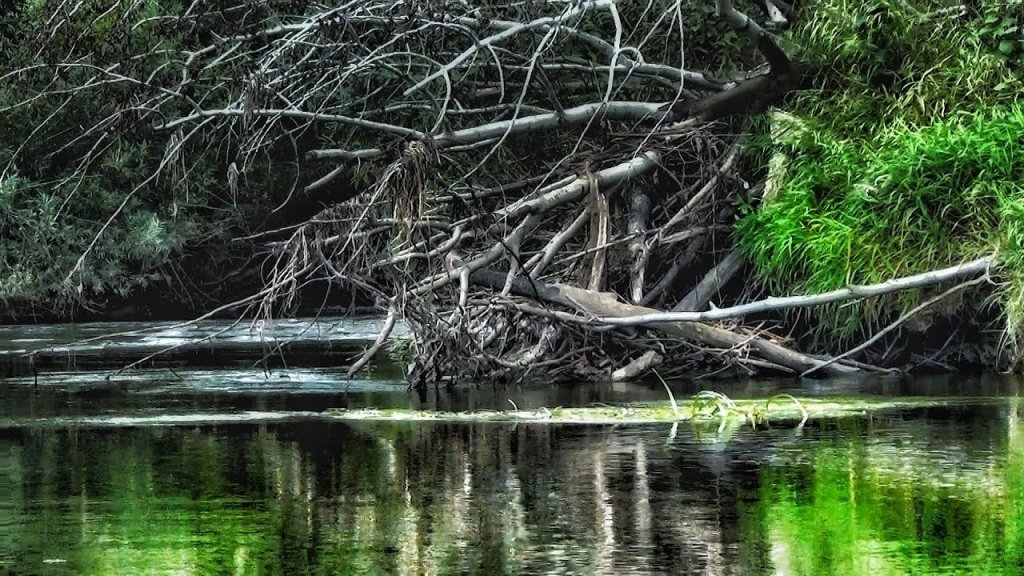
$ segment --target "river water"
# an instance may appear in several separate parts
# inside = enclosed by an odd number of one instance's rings
[[[384,376],[346,382],[331,368],[292,368],[273,371],[183,367],[129,373],[108,379],[103,371],[0,379],[0,574],[871,574],[1024,574],[1024,440],[1020,381],[1001,377],[842,381],[672,382],[677,397],[712,388],[735,397],[758,397],[782,391],[815,396],[950,396],[949,406],[812,422],[800,430],[701,427],[656,425],[579,425],[338,422],[316,416],[325,408],[377,406],[455,410],[482,408],[590,405],[664,399],[660,384],[455,390],[419,396]]]

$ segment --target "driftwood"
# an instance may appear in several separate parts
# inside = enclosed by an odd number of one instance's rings
[[[776,103],[798,84],[799,68],[778,46],[770,34],[724,0],[715,1],[720,16],[750,39],[768,63],[768,71],[734,83],[701,79],[693,84],[707,91],[698,97],[678,85],[677,98],[665,105],[614,100],[610,89],[617,74],[626,70],[666,87],[693,74],[650,63],[618,44],[576,27],[564,28],[567,36],[608,56],[608,83],[599,101],[563,107],[546,72],[573,69],[569,62],[537,70],[538,81],[556,110],[544,111],[542,98],[526,108],[522,91],[510,117],[466,127],[429,132],[362,118],[320,114],[313,119],[394,134],[412,143],[356,149],[313,149],[304,154],[309,162],[388,162],[369,197],[355,197],[345,209],[328,209],[320,219],[352,222],[329,238],[360,238],[362,249],[350,244],[326,256],[359,276],[360,249],[374,254],[374,280],[363,281],[402,306],[420,344],[408,376],[417,387],[463,377],[518,381],[537,375],[623,379],[637,377],[652,369],[718,371],[724,363],[753,371],[834,375],[874,371],[876,367],[846,358],[827,358],[798,351],[796,343],[744,322],[773,312],[917,289],[980,272],[990,264],[989,259],[875,286],[852,287],[823,294],[736,302],[728,283],[742,271],[745,259],[729,242],[737,197],[752,201],[764,186],[742,182],[743,139],[716,133],[713,122],[730,115],[755,113]],[[527,173],[514,182],[480,187],[466,180],[514,138],[576,127],[583,131],[572,152],[541,175]],[[518,34],[532,34],[543,47],[570,14],[583,18],[595,9],[618,13],[613,2],[587,2],[564,13],[520,23],[495,19],[489,34],[402,90],[405,97],[428,90],[434,81],[445,87],[445,106],[450,105],[453,72]],[[445,163],[478,150],[478,161],[459,178],[466,185],[438,189],[429,176]],[[478,86],[473,99],[503,101],[508,85]],[[596,126],[622,126],[613,136],[597,139],[586,134]],[[388,221],[403,229],[404,239],[394,251],[395,226],[377,231],[370,224]],[[348,172],[337,168],[308,186],[314,188]],[[776,26],[784,20],[774,3],[763,6]],[[391,212],[381,213],[381,199],[395,203]],[[465,25],[480,25],[470,17],[456,17]],[[254,109],[255,116],[281,113]],[[732,298],[732,306],[714,307]]]
[[[644,186],[638,185],[632,187],[630,191],[630,208],[628,216],[627,234],[631,237],[629,245],[629,253],[631,258],[630,277],[630,297],[633,303],[640,303],[643,299],[646,271],[649,249],[646,240],[646,231],[651,209],[651,199]]]
[[[697,285],[673,307],[672,312],[699,311],[707,306],[714,294],[720,291],[724,286],[743,266],[743,257],[736,251],[730,251],[715,267],[711,269]]]
[[[961,277],[986,273],[992,262],[991,256],[957,266],[867,286],[854,286],[822,294],[799,297],[773,298],[732,307],[704,312],[665,312],[645,307],[619,302],[614,294],[584,289],[569,285],[551,284],[527,278],[517,278],[509,283],[507,275],[486,268],[474,270],[470,276],[471,283],[495,290],[506,290],[518,295],[576,310],[583,315],[578,317],[559,316],[564,320],[620,326],[644,325],[665,335],[681,337],[691,342],[740,354],[754,353],[758,358],[786,370],[805,375],[817,371],[835,375],[855,373],[862,370],[863,364],[847,364],[840,358],[823,360],[796,352],[779,343],[742,330],[726,330],[700,321],[733,318],[769,311],[884,295],[892,292],[937,284]],[[736,269],[742,261],[736,254],[731,254],[708,275]],[[660,355],[646,354],[639,364],[631,362],[625,372],[615,372],[621,377],[644,364],[655,364],[660,361]],[[945,296],[948,292],[907,313],[913,314]],[[982,281],[984,277],[957,286],[952,290],[959,290]]]
[[[658,365],[663,361],[663,356],[654,350],[649,350],[636,359],[616,370],[611,374],[610,379],[615,382],[627,381],[637,378]]]
[[[860,286],[853,286],[824,293],[804,296],[780,297],[773,297],[728,308],[719,308],[704,312],[647,312],[626,317],[616,317],[624,315],[609,315],[600,321],[610,324],[621,326],[656,324],[667,322],[687,322],[730,319],[768,311],[781,310],[819,305],[842,301],[881,296],[899,291],[914,289],[937,284],[965,276],[986,274],[993,261],[993,257],[984,257],[963,264],[902,278],[893,279],[879,284]]]
[[[680,337],[708,346],[731,350],[737,353],[746,353],[747,349],[753,350],[764,359],[797,373],[822,364],[812,357],[797,353],[783,346],[753,334],[740,333],[697,322],[664,321],[647,323],[650,328],[667,335]],[[593,291],[571,286],[520,279],[512,283],[511,288],[514,293],[542,301],[575,309],[585,315],[580,320],[586,322],[590,318],[599,318],[602,323],[611,323],[610,318],[622,318],[653,317],[663,313],[653,309],[619,302],[614,294]],[[493,289],[501,289],[504,285],[505,275],[491,270],[480,269],[473,272],[470,277],[473,283]],[[846,374],[858,372],[858,368],[839,363],[833,363],[821,368],[829,374]]]

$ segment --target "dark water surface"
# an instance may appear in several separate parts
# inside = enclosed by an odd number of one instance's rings
[[[813,423],[801,430],[733,430],[720,435],[715,427],[615,426],[329,422],[314,415],[329,407],[384,406],[457,410],[473,408],[563,406],[664,399],[661,385],[454,391],[418,397],[388,379],[353,381],[345,393],[341,370],[295,369],[275,372],[178,370],[117,376],[47,373],[40,377],[0,380],[0,574],[636,574],[1024,574],[1024,440],[1020,381],[1000,378],[798,382],[674,383],[678,397],[706,388],[745,398],[785,391],[807,395],[966,395],[987,397],[962,405]]]

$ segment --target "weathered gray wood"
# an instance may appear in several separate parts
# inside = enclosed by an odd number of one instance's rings
[[[707,273],[705,277],[681,300],[672,308],[672,312],[699,312],[706,308],[714,294],[720,290],[743,266],[744,260],[741,254],[733,249],[726,257]]]
[[[796,372],[800,372],[821,365],[820,361],[755,335],[734,332],[704,323],[668,321],[648,323],[647,327],[668,335],[680,337],[712,347],[725,349],[748,347],[763,359]],[[602,319],[606,324],[610,318],[621,317],[646,316],[652,314],[665,314],[654,309],[620,302],[610,293],[592,291],[568,285],[547,283],[518,278],[510,284],[513,293],[569,307]],[[505,274],[490,270],[480,269],[473,272],[470,278],[473,283],[497,290],[505,286]],[[840,363],[834,363],[822,368],[824,372],[834,375],[848,374],[860,372],[859,368]]]
[[[740,318],[748,315],[777,310],[785,310],[880,296],[900,291],[920,288],[971,275],[987,275],[989,268],[994,261],[994,257],[988,256],[957,265],[910,276],[892,279],[880,283],[867,285],[852,285],[844,288],[816,294],[784,297],[771,297],[727,308],[718,308],[704,312],[663,312],[645,313],[632,317],[619,317],[602,319],[606,323],[619,326],[631,326],[667,322],[694,322]]]

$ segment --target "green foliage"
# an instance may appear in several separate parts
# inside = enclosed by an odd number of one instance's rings
[[[808,23],[794,32],[815,87],[795,96],[786,114],[775,115],[772,145],[776,155],[769,167],[770,194],[759,210],[750,210],[738,225],[740,243],[768,287],[779,292],[811,293],[838,288],[850,283],[871,283],[943,267],[999,250],[1010,281],[1002,291],[1011,330],[1016,331],[1024,317],[1024,254],[1021,250],[1021,211],[1024,206],[1024,105],[1014,101],[1024,84],[991,43],[995,37],[987,16],[997,9],[990,5],[980,15],[963,14],[929,2],[870,2],[865,4],[826,0],[808,7],[800,20]],[[823,308],[821,330],[843,339],[889,311],[914,305],[915,294],[854,306]]]
[[[169,17],[182,9],[178,3],[145,2],[130,4],[85,1],[76,6],[77,15],[48,30],[45,4],[26,1],[0,19],[0,30],[9,34],[11,42],[0,42],[0,56],[7,62],[0,88],[0,306],[11,312],[26,304],[57,308],[82,299],[92,299],[110,294],[126,295],[133,289],[167,278],[166,268],[190,245],[205,240],[223,240],[223,232],[237,216],[216,198],[223,186],[222,156],[198,137],[187,150],[174,153],[166,133],[157,133],[145,107],[132,107],[159,92],[161,83],[180,76],[180,60],[174,50],[187,42]],[[75,64],[41,65],[55,59]],[[127,80],[147,77],[148,84]],[[172,160],[164,170],[159,169],[168,158]],[[164,113],[176,110],[172,102]]]
[[[164,207],[154,206],[143,200],[130,202],[124,211],[123,222],[107,231],[93,248],[92,256],[71,282],[65,282],[66,275],[75,265],[79,256],[97,234],[106,214],[112,214],[123,199],[123,192],[108,191],[96,182],[84,182],[68,203],[68,189],[61,187],[53,189],[29,183],[17,177],[10,177],[0,182],[0,211],[4,216],[0,223],[0,266],[5,271],[0,277],[0,301],[7,305],[51,297],[56,294],[77,292],[77,283],[96,296],[111,291],[124,295],[134,287],[144,286],[162,277],[154,269],[166,261],[170,254],[181,247],[198,226],[193,218],[176,218]]]
[[[988,4],[983,14],[983,20],[978,32],[979,37],[989,49],[993,51],[1010,66],[1020,69],[1024,48],[1024,1],[1018,0],[1010,0],[1005,2]]]

